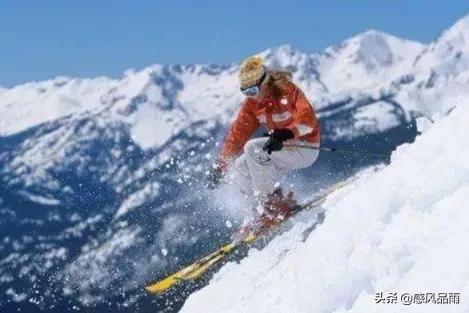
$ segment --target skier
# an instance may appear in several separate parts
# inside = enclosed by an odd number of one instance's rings
[[[286,174],[296,169],[305,168],[313,164],[318,156],[319,150],[310,147],[319,147],[320,141],[320,129],[314,110],[303,93],[291,80],[291,72],[267,70],[261,57],[254,56],[247,59],[241,63],[238,76],[242,92],[246,97],[222,144],[218,163],[211,170],[208,177],[212,187],[217,186],[222,178],[240,187],[241,191],[256,201],[255,207],[260,216],[274,215],[280,218],[286,216],[295,203],[291,191],[286,198],[277,184]],[[266,137],[250,139],[262,123],[269,131]]]

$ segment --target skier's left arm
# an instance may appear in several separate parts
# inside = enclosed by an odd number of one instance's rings
[[[316,115],[312,106],[305,96],[303,92],[296,87],[290,92],[289,96],[292,106],[293,121],[286,127],[293,132],[295,138],[299,138],[303,136],[307,135],[317,130],[318,126],[318,121]]]

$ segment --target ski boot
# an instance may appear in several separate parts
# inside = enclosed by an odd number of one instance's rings
[[[271,194],[268,194],[262,204],[263,210],[263,214],[259,217],[260,223],[265,228],[269,228],[275,226],[279,224],[286,218],[290,216],[294,208],[297,204],[296,200],[294,200],[294,193],[290,191],[285,198],[283,191],[280,187],[274,190]]]
[[[272,193],[267,195],[263,205],[265,212],[273,216],[278,219],[282,220],[287,217],[289,217],[293,209],[297,204],[296,200],[294,198],[294,193],[290,190],[285,198],[283,191],[280,187],[275,189]]]
[[[290,216],[297,204],[296,200],[294,200],[294,192],[289,192],[285,198],[282,188],[276,188],[272,193],[265,196],[258,207],[254,208],[253,211],[254,218],[250,221],[241,226],[237,234],[237,238],[242,238],[276,226],[282,222],[286,218]]]

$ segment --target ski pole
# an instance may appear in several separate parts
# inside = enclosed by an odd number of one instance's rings
[[[319,147],[302,145],[290,144],[288,145],[283,145],[286,147],[291,147],[304,148],[313,150],[317,150],[329,152],[349,153],[366,155],[384,157],[389,157],[389,154],[362,151],[352,150],[342,149],[338,149],[334,147]]]

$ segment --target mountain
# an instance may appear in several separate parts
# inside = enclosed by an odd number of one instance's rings
[[[0,236],[0,309],[7,312],[16,312],[18,308],[32,312],[44,310],[62,312],[74,308],[97,311],[177,310],[189,294],[200,286],[178,290],[176,294],[153,299],[143,294],[141,287],[148,281],[201,255],[229,237],[230,229],[249,214],[240,199],[230,194],[208,192],[202,185],[206,169],[216,156],[218,144],[242,99],[236,77],[237,65],[189,65],[155,65],[139,70],[128,70],[119,78],[100,77],[91,79],[61,77],[0,90]],[[322,128],[322,144],[349,150],[389,153],[402,143],[413,141],[417,134],[417,123],[421,130],[444,117],[466,96],[468,72],[464,66],[467,55],[467,25],[465,17],[428,46],[375,31],[368,31],[318,53],[306,54],[286,45],[261,52],[270,68],[288,68],[317,110]],[[314,167],[286,179],[285,183],[291,185],[304,199],[318,189],[371,165],[390,162],[389,158],[349,153],[323,153]]]
[[[373,30],[371,30],[354,37],[337,46],[331,47],[327,49],[317,57],[323,83],[331,93],[348,92],[352,89],[359,90],[363,90],[375,88],[385,87],[393,80],[408,73],[413,61],[424,50],[424,45],[416,42],[404,40]]]
[[[422,69],[429,68],[437,68],[443,65],[450,65],[450,63],[459,62],[462,60],[469,49],[469,17],[467,16],[458,21],[450,28],[442,33],[436,40],[426,47],[425,51],[418,59],[416,63],[417,67],[421,67]],[[459,71],[463,71],[467,68],[463,68]]]

